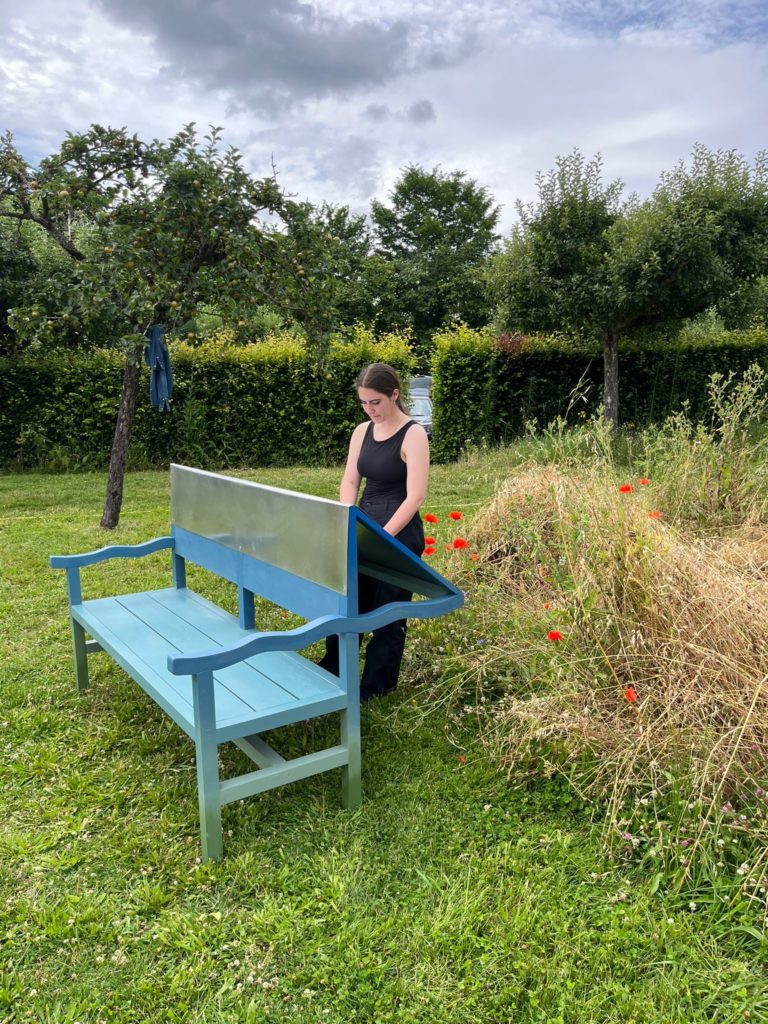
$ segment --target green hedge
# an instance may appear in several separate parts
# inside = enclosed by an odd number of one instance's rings
[[[360,367],[374,360],[390,362],[406,377],[414,365],[405,339],[394,335],[377,342],[360,330],[349,343],[333,345],[323,370],[295,339],[275,339],[243,348],[211,345],[196,349],[180,346],[172,354],[174,389],[171,413],[161,414],[149,407],[148,371],[144,367],[129,454],[132,467],[163,466],[175,460],[210,468],[340,462],[344,457],[351,429],[362,419],[353,384]],[[434,393],[433,456],[438,462],[453,459],[469,444],[505,442],[521,434],[530,419],[543,425],[566,412],[573,390],[582,378],[589,388],[587,402],[577,407],[589,413],[602,401],[602,357],[599,350],[549,338],[510,338],[500,342],[489,332],[459,327],[437,336],[433,366]],[[120,353],[103,351],[86,355],[62,354],[16,360],[0,358],[0,467],[9,468],[46,466],[63,469],[104,467],[110,455],[124,365]],[[712,372],[743,371],[755,361],[768,369],[768,330],[754,328],[653,346],[626,343],[620,346],[620,414],[623,422],[640,425],[661,419],[687,402],[694,419],[707,416],[707,383]]]
[[[505,442],[523,433],[527,421],[535,420],[542,426],[565,414],[574,391],[581,379],[587,391],[587,400],[575,407],[591,414],[602,401],[603,361],[599,347],[578,347],[564,340],[518,337],[498,339],[489,331],[475,331],[462,326],[436,336],[432,371],[434,399],[433,456],[438,460],[454,459],[469,445]],[[629,342],[619,345],[619,407],[621,423],[639,425],[659,421],[688,402],[692,419],[708,416],[707,385],[712,372],[742,372],[755,362],[768,369],[768,329],[755,328],[743,331],[721,331],[717,335],[650,346]]]
[[[413,362],[405,340],[392,336],[377,343],[364,337],[333,347],[321,371],[315,359],[293,339],[278,339],[242,348],[203,347],[195,350],[182,346],[171,352],[174,387],[170,413],[158,413],[149,404],[148,369],[143,368],[130,448],[131,466],[163,466],[175,460],[212,468],[243,465],[282,465],[296,463],[337,463],[344,458],[352,428],[362,417],[353,382],[361,367],[372,361],[388,361],[407,377]],[[55,468],[103,467],[108,463],[121,389],[124,364],[120,353],[103,351],[86,355],[60,354],[34,359],[0,359],[0,463],[3,467],[48,466]]]

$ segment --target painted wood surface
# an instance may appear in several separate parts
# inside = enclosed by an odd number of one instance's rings
[[[76,611],[76,620],[105,647],[113,657],[164,709],[191,736],[195,736],[191,672],[173,674],[167,667],[168,658],[204,646],[221,648],[249,638],[232,616],[193,591],[170,589],[85,601]],[[259,730],[250,727],[260,723],[262,731],[308,718],[307,710],[320,713],[339,709],[347,703],[338,679],[294,652],[275,651],[253,656],[214,671],[215,729],[219,742]],[[195,672],[207,670],[204,665],[197,665]]]
[[[358,635],[402,618],[425,618],[445,614],[461,606],[464,597],[458,589],[352,505],[347,507],[344,582],[338,591],[233,547],[231,536],[226,544],[172,524],[171,534],[136,545],[116,545],[81,554],[50,556],[51,567],[66,570],[76,679],[81,690],[88,689],[88,656],[104,650],[195,741],[202,854],[205,860],[222,856],[222,806],[232,801],[329,770],[341,768],[343,806],[356,807],[361,801],[361,760]],[[83,601],[80,569],[117,557],[137,558],[165,549],[170,550],[173,587]],[[332,712],[340,712],[339,745],[288,761],[264,742],[259,733]],[[188,560],[237,585],[239,616],[235,617],[185,586]],[[392,603],[365,614],[357,614],[358,572],[396,584],[425,599]],[[254,596],[264,597],[310,620],[303,625],[283,632],[258,632]],[[340,677],[332,676],[298,652],[331,633],[340,636]],[[233,740],[258,768],[235,779],[219,780],[218,745]],[[239,480],[257,518],[260,486]],[[311,498],[306,505],[311,513],[323,499]],[[276,488],[265,488],[273,502]],[[305,542],[313,537],[310,521]],[[234,478],[226,478],[230,494]]]

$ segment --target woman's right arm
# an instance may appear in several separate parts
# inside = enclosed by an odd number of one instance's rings
[[[340,486],[339,499],[342,503],[353,505],[357,503],[358,496],[361,480],[361,476],[357,468],[357,464],[367,424],[365,422],[358,425],[353,432],[350,441],[348,455],[345,469]]]

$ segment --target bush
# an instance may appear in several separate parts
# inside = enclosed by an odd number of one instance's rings
[[[328,464],[343,460],[352,428],[362,419],[353,384],[361,367],[371,361],[389,361],[407,378],[413,362],[405,339],[393,334],[378,341],[360,328],[349,341],[334,343],[323,366],[294,337],[272,337],[256,345],[241,347],[211,342],[196,349],[180,343],[171,352],[174,386],[170,413],[160,414],[150,407],[147,370],[143,371],[131,442],[131,465],[165,466],[172,461],[189,461],[200,467],[217,468],[240,465]],[[122,384],[123,358],[118,352],[104,351],[86,355],[56,354],[36,359],[0,360],[0,466],[48,465],[54,468],[102,467],[108,463]]]
[[[435,411],[433,429],[435,459],[454,460],[468,445],[497,444],[523,435],[529,422],[549,423],[573,407],[573,394],[577,392],[581,412],[587,417],[598,410],[602,394],[603,362],[599,347],[558,337],[494,336],[490,330],[478,331],[462,326],[436,335],[433,368]],[[623,424],[641,426],[662,421],[670,414],[685,408],[689,418],[698,421],[708,415],[708,383],[712,373],[744,372],[753,363],[768,368],[768,329],[757,327],[748,330],[685,332],[665,345],[627,341],[620,345],[620,413]]]

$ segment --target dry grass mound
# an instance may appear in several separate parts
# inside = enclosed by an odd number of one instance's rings
[[[506,768],[566,772],[584,792],[609,795],[613,832],[626,838],[636,802],[672,789],[697,810],[702,827],[763,796],[768,759],[768,529],[731,530],[727,539],[701,537],[667,524],[653,480],[619,479],[609,467],[567,471],[538,465],[508,481],[476,521],[470,538],[481,554],[479,585],[497,593],[498,601],[484,601],[485,627],[495,640],[478,660],[477,678],[487,682],[500,674],[510,681],[487,719],[485,736],[494,754]]]

